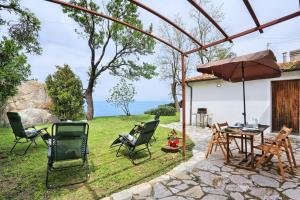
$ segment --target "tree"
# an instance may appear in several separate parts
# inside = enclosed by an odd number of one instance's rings
[[[52,100],[53,104],[51,107],[51,112],[55,114],[59,118],[63,120],[68,120],[66,119],[74,120],[79,117],[83,115],[83,106],[84,100],[83,102],[82,85],[81,80],[75,75],[69,66],[66,63],[63,67],[57,66],[57,71],[53,75],[49,75],[46,79],[46,84],[48,93]]]
[[[156,42],[151,38],[139,32],[116,23],[108,21],[84,12],[76,10],[72,8],[63,7],[63,12],[68,14],[79,26],[80,30],[76,29],[75,31],[82,37],[87,40],[91,55],[88,73],[89,77],[88,83],[84,95],[88,106],[87,113],[87,118],[88,120],[92,119],[94,114],[93,99],[93,90],[99,77],[106,71],[108,71],[113,75],[133,80],[137,80],[141,77],[149,79],[156,75],[155,71],[156,67],[148,63],[139,63],[139,56],[142,56],[152,54]],[[75,5],[81,6],[98,12],[102,12],[143,29],[143,24],[138,18],[137,6],[125,0],[112,0],[100,8],[93,0],[70,0],[69,2]],[[152,25],[145,30],[148,32],[152,33]],[[109,51],[110,47],[114,48],[113,52]]]
[[[196,22],[196,26],[192,30],[196,38],[203,44],[207,44],[218,40],[224,37],[214,26],[210,21],[197,10],[193,9],[191,13],[191,19]],[[207,51],[204,50],[196,52],[198,58],[199,64],[203,64],[209,62],[223,59],[236,56],[231,50],[232,45],[229,45],[225,43],[221,44],[217,45],[207,48]],[[213,5],[210,0],[198,0],[198,4],[202,6],[207,8],[206,10],[215,21],[219,23],[224,19],[224,15],[222,11],[222,5],[218,6]]]
[[[171,89],[171,95],[175,104],[176,110],[179,111],[180,109],[178,98],[178,94],[180,94],[182,78],[181,54],[177,51],[164,45],[160,46],[161,54],[157,57],[158,63],[160,66],[160,78],[163,80],[169,80],[171,84],[170,83]],[[189,40],[179,31],[177,29],[171,28],[166,24],[162,24],[159,28],[159,30],[161,37],[166,39],[170,43],[183,51],[187,51],[194,44]],[[187,76],[191,70],[190,66],[192,60],[192,56],[185,58],[186,66],[185,75]],[[175,23],[186,30],[186,28],[179,15],[178,14],[175,18]]]
[[[40,21],[36,18],[34,14],[30,12],[27,8],[22,7],[20,4],[20,0],[0,0],[0,12],[6,11],[9,15],[13,15],[14,20],[6,19],[1,14],[0,19],[0,26],[2,30],[5,26],[7,29],[8,37],[16,42],[19,46],[24,48],[27,53],[34,53],[39,54],[41,53],[41,49],[40,45],[38,41],[38,35],[40,28]]]
[[[127,84],[126,80],[125,79],[121,79],[119,83],[110,90],[111,94],[111,95],[107,100],[107,102],[112,104],[116,106],[116,107],[120,107],[127,116],[130,116],[129,104],[134,102],[134,97],[136,93],[134,86],[131,84]]]
[[[30,70],[30,66],[27,62],[27,57],[21,51],[21,46],[17,44],[11,39],[4,38],[0,43],[0,89],[0,112],[1,114],[6,105],[8,98],[14,96],[17,92],[17,86],[21,84],[22,81],[26,80],[29,76],[31,72]]]

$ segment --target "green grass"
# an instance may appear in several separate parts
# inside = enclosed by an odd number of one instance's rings
[[[0,128],[0,199],[97,199],[137,184],[150,180],[167,172],[182,161],[182,157],[180,153],[176,154],[169,154],[165,153],[160,150],[161,146],[167,143],[166,139],[167,135],[170,130],[160,127],[156,130],[157,141],[152,143],[151,149],[152,155],[152,159],[135,166],[130,161],[127,157],[115,157],[116,149],[110,149],[109,147],[112,141],[120,134],[129,132],[133,125],[141,121],[146,121],[151,120],[154,116],[144,115],[124,117],[99,117],[89,122],[90,130],[88,143],[90,151],[89,159],[90,171],[89,170],[90,177],[87,183],[47,190],[45,185],[45,181],[47,158],[47,148],[40,138],[37,141],[38,145],[31,147],[25,156],[10,155],[9,151],[13,144],[13,135],[10,129],[6,128]],[[75,178],[80,178],[82,169],[77,169],[77,171],[62,171],[53,175],[64,183],[68,183]],[[178,116],[174,117],[161,117],[161,123],[165,124],[178,121]],[[188,146],[187,157],[191,156],[192,141],[187,140]],[[26,145],[19,144],[16,149],[18,152],[24,150]],[[141,162],[146,154],[140,151],[139,155]]]

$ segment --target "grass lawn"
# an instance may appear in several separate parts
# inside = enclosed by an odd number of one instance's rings
[[[97,199],[129,187],[152,179],[169,171],[175,166],[182,162],[182,157],[180,153],[176,154],[169,154],[165,153],[160,150],[161,146],[167,143],[167,135],[170,130],[158,126],[156,133],[157,141],[152,143],[151,149],[152,155],[152,159],[135,166],[125,157],[115,157],[116,149],[110,149],[110,145],[115,138],[120,134],[129,132],[133,125],[141,121],[147,121],[153,119],[153,116],[145,115],[137,115],[139,116],[121,117],[102,117],[96,118],[89,123],[90,129],[88,144],[90,152],[89,156],[90,176],[88,182],[71,186],[63,187],[56,189],[47,190],[45,184],[47,160],[47,148],[41,139],[37,140],[37,146],[33,145],[29,150],[25,156],[10,155],[9,151],[12,146],[14,137],[10,129],[6,128],[0,128],[0,199]],[[72,170],[65,170],[53,175],[63,183],[67,183],[73,180],[81,177],[82,169]],[[178,121],[178,116],[174,117],[161,117],[161,123],[165,124]],[[191,157],[192,142],[188,138],[187,142],[188,146],[187,157]],[[21,153],[24,150],[26,145],[18,144],[16,150]],[[139,151],[139,156],[142,162],[145,153]],[[55,181],[52,176],[50,180]]]

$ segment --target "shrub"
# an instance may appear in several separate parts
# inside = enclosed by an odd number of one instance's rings
[[[143,112],[146,114],[155,115],[159,114],[161,116],[175,116],[176,114],[176,109],[174,107],[168,106],[160,106],[157,108],[151,109],[147,111]]]
[[[167,104],[160,105],[157,107],[163,107],[167,106],[176,108],[175,103],[169,103]]]
[[[46,84],[48,93],[52,100],[52,104],[50,109],[52,113],[62,120],[74,120],[80,117],[82,117],[83,113],[83,103],[84,103],[82,91],[82,84],[80,79],[76,76],[68,65],[64,65],[63,67],[57,66],[57,71],[53,75],[49,75],[46,80]]]

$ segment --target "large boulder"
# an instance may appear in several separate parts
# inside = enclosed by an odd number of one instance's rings
[[[8,100],[6,108],[4,110],[3,117],[4,124],[8,124],[8,120],[6,116],[6,112],[17,112],[21,115],[22,119],[23,125],[28,126],[35,125],[43,123],[52,123],[57,121],[57,118],[49,112],[49,108],[51,104],[51,99],[48,94],[46,90],[46,85],[34,80],[29,80],[31,81],[26,81],[21,84],[18,88],[18,93],[13,97]]]

